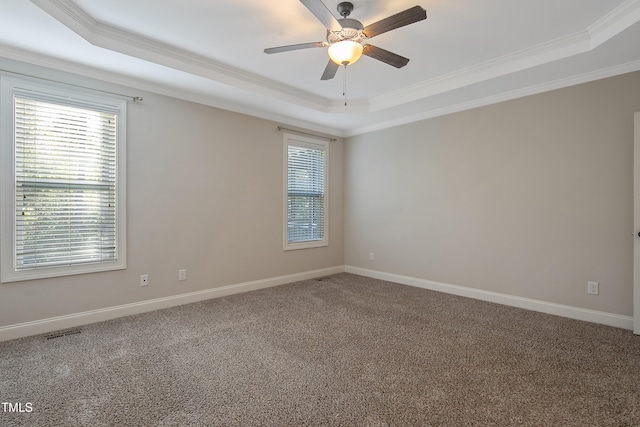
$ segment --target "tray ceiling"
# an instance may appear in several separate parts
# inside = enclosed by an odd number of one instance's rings
[[[268,2],[260,0],[213,1],[193,0],[111,0],[107,2],[84,0],[3,0],[3,12],[0,16],[0,56],[161,93],[340,136],[347,136],[628,72],[640,70],[640,0],[446,0],[351,0],[355,7],[351,17],[366,25],[418,4],[427,10],[428,19],[373,38],[371,43],[411,59],[406,67],[397,69],[368,57],[340,71],[332,81],[319,80],[328,59],[326,47],[266,55],[262,50],[268,47],[325,40],[325,28],[299,0]],[[335,1],[323,0],[324,4],[338,17]],[[346,103],[342,91],[346,81]]]

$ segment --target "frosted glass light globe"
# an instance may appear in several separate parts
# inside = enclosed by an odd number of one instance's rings
[[[356,62],[361,57],[363,50],[363,46],[357,42],[349,40],[345,40],[332,44],[328,49],[328,54],[333,62],[339,65],[350,65]]]

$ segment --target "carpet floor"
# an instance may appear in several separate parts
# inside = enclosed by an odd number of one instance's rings
[[[295,426],[302,425],[395,426],[640,426],[640,337],[626,330],[578,321],[347,274],[340,274],[319,280],[310,280],[84,326],[76,333],[49,339],[37,336],[0,343],[0,411],[0,426]],[[21,404],[22,413],[5,403]]]

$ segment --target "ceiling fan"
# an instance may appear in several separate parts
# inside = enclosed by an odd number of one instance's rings
[[[330,59],[320,79],[327,80],[334,78],[340,65],[346,66],[355,63],[363,54],[398,68],[404,67],[408,63],[409,59],[381,48],[368,44],[368,40],[376,36],[395,29],[426,19],[426,11],[420,6],[413,7],[366,26],[357,20],[348,18],[355,6],[350,2],[340,2],[336,8],[343,19],[337,19],[324,4],[321,0],[300,0],[327,29],[327,41],[304,43],[264,49],[265,53],[270,54],[302,49],[320,47],[329,47],[328,52]]]

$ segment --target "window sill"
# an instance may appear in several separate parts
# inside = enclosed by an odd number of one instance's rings
[[[16,282],[30,280],[42,279],[67,276],[92,273],[126,269],[126,261],[113,261],[115,262],[94,263],[90,263],[82,265],[71,266],[49,267],[27,270],[3,272],[1,279],[2,283]]]
[[[286,251],[305,249],[324,247],[328,247],[328,242],[326,239],[319,241],[309,241],[294,243],[285,242],[283,250]]]

